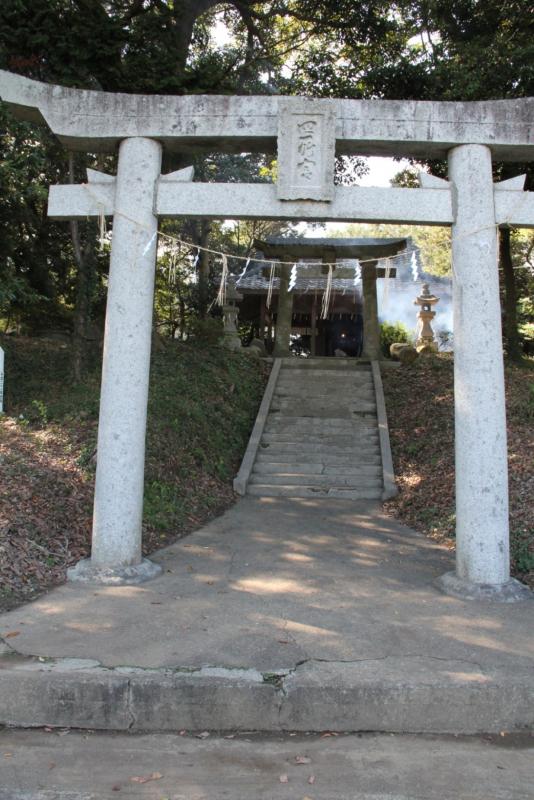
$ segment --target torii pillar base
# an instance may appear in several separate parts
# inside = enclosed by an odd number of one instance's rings
[[[506,582],[499,584],[491,584],[477,583],[461,579],[453,570],[439,577],[435,584],[445,593],[463,600],[476,601],[488,601],[506,603],[513,603],[533,599],[534,595],[528,587],[512,577]]]
[[[116,567],[95,565],[91,558],[80,560],[74,567],[67,569],[67,577],[69,581],[92,584],[113,585],[133,585],[143,583],[160,575],[163,567],[145,558],[139,563],[131,566]]]

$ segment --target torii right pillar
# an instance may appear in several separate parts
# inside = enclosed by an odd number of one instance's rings
[[[446,592],[465,599],[489,599],[511,602],[528,597],[530,593],[526,587],[510,577],[506,416],[505,409],[504,377],[498,273],[498,233],[495,216],[491,153],[489,147],[482,145],[461,145],[449,151],[449,176],[453,197],[452,253],[454,305],[454,371],[456,494],[456,572],[443,575],[438,581]]]

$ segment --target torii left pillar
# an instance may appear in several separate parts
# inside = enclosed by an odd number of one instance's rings
[[[160,574],[161,567],[142,557],[141,548],[146,426],[157,237],[157,219],[154,213],[157,187],[161,169],[162,147],[158,142],[147,138],[137,137],[123,140],[119,149],[104,345],[91,557],[80,562],[67,573],[70,580],[112,584],[139,583]]]

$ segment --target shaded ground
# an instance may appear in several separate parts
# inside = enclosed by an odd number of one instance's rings
[[[534,740],[529,736],[465,737],[358,734],[289,735],[233,734],[200,738],[183,731],[182,735],[158,734],[135,736],[123,734],[7,730],[0,734],[0,761],[4,778],[0,800],[105,800],[123,797],[141,800],[211,800],[216,797],[241,800],[415,800],[532,800],[534,779]]]
[[[387,510],[397,518],[419,531],[453,548],[455,524],[454,489],[454,441],[453,358],[448,353],[426,358],[420,358],[410,367],[385,371],[383,378],[396,479],[400,490],[399,496],[386,504]],[[512,569],[515,576],[534,587],[534,368],[534,360],[531,367],[506,366],[506,379],[510,496],[510,517]]]
[[[46,725],[92,729],[180,731],[193,730],[383,731],[443,733],[518,732],[531,729],[534,686],[534,641],[531,636],[533,601],[506,603],[466,602],[440,592],[435,579],[453,567],[453,557],[445,548],[385,515],[377,505],[327,498],[264,498],[245,496],[222,515],[185,538],[151,556],[163,568],[159,577],[138,586],[92,586],[69,582],[31,603],[0,616],[0,720],[13,726]]]
[[[95,659],[108,668],[126,664],[144,668],[213,666],[262,670],[313,666],[327,670],[329,662],[367,668],[376,676],[382,668],[401,672],[407,659],[413,680],[421,662],[444,681],[459,673],[476,682],[483,671],[509,667],[534,674],[534,640],[528,638],[533,603],[499,604],[469,603],[443,594],[435,585],[436,578],[453,568],[453,558],[447,550],[384,514],[377,504],[325,498],[260,498],[247,495],[222,515],[184,539],[152,556],[164,568],[161,576],[139,586],[93,587],[70,582],[30,604],[0,617],[0,634],[19,654],[59,658]]]
[[[19,337],[1,340],[6,353],[6,413],[0,421],[0,608],[9,608],[64,580],[66,568],[89,553],[96,446],[100,368],[96,362],[81,384],[72,384],[69,373],[70,353],[65,344]],[[185,535],[225,509],[235,500],[230,481],[237,470],[263,391],[265,377],[258,362],[211,345],[170,343],[155,353],[152,365],[147,446],[144,534],[144,549],[147,554]]]

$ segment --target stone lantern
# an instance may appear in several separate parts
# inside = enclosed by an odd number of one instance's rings
[[[429,287],[429,283],[422,283],[422,293],[414,300],[414,304],[420,306],[420,310],[418,314],[419,326],[419,334],[416,343],[416,350],[421,353],[428,352],[437,352],[438,346],[435,340],[431,322],[437,313],[431,308],[439,302],[439,298],[430,293]]]
[[[222,308],[223,314],[223,345],[230,350],[241,350],[242,344],[238,334],[237,328],[238,308],[236,303],[242,299],[243,295],[238,292],[236,288],[236,280],[234,276],[230,275],[227,280],[225,300],[224,304]]]

